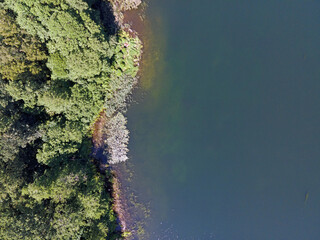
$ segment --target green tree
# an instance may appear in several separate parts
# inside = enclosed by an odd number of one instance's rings
[[[112,208],[112,198],[106,190],[106,176],[98,172],[94,163],[90,156],[91,150],[90,127],[102,109],[106,108],[108,117],[112,118],[109,136],[112,141],[108,143],[114,150],[111,155],[114,161],[126,159],[128,132],[125,128],[126,119],[118,111],[125,108],[125,102],[135,83],[141,45],[139,38],[133,38],[123,31],[110,35],[112,31],[106,28],[99,19],[100,15],[83,0],[0,0],[0,180],[0,239],[42,239],[116,239],[119,235],[116,231],[116,218]],[[115,142],[117,133],[123,137],[120,146]]]

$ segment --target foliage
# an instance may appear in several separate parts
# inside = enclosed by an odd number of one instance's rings
[[[2,77],[11,80],[17,80],[20,74],[30,74],[34,75],[42,71],[41,64],[48,58],[44,50],[44,45],[39,42],[36,38],[30,35],[26,34],[26,31],[20,29],[16,23],[12,12],[6,11],[4,9],[0,9],[0,35],[2,39],[0,43],[0,70]]]
[[[89,131],[91,125],[103,108],[112,116],[108,128],[109,135],[108,139],[110,162],[117,162],[126,160],[128,132],[125,128],[126,120],[118,111],[124,109],[126,100],[136,82],[141,46],[139,38],[132,38],[122,30],[110,36],[111,31],[104,26],[97,16],[101,16],[91,6],[93,1],[74,0],[2,0],[0,4],[0,224],[0,239],[31,239],[114,239],[120,237],[116,230],[116,218],[112,208],[112,199],[107,191],[105,175],[98,173],[90,156],[91,146]]]
[[[120,71],[125,73],[126,74],[134,77],[137,73],[139,66],[140,54],[142,46],[140,41],[138,37],[136,37],[132,38],[128,33],[124,31],[120,31],[118,40],[118,44],[116,45],[114,59],[115,63],[114,65],[117,71],[116,72],[118,76],[121,76]]]
[[[105,101],[105,105],[106,113],[107,117],[112,117],[115,112],[120,111],[124,111],[126,107],[127,98],[129,97],[132,90],[134,86],[137,82],[137,78],[126,75],[122,75],[119,77],[115,77],[110,81],[109,85],[112,90],[107,96],[107,100]]]
[[[39,0],[6,0],[7,4],[17,13],[17,22],[26,30],[30,33],[39,37],[42,41],[46,41],[46,45],[49,52],[48,66],[52,73],[52,79],[63,78],[67,78],[76,82],[78,79],[95,77],[99,75],[110,68],[110,63],[109,59],[113,56],[109,42],[105,39],[104,30],[90,18],[90,10],[88,5],[81,0],[73,0],[55,1],[49,0],[45,1]]]

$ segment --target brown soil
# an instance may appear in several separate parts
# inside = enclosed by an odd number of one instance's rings
[[[93,126],[93,132],[92,139],[94,150],[93,149],[93,154],[96,154],[98,149],[102,147],[103,143],[103,129],[106,123],[106,116],[104,111],[101,111],[98,118],[95,122]]]

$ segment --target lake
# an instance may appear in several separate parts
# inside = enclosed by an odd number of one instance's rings
[[[146,15],[153,41],[147,49],[152,56],[145,65],[141,81],[142,86],[136,96],[138,104],[132,104],[128,112],[128,126],[131,133],[130,144],[130,160],[133,165],[134,176],[132,184],[140,200],[149,203],[151,212],[146,229],[148,240],[164,239],[203,240],[320,240],[320,47],[320,2],[312,0],[204,0],[200,1],[164,0],[149,0]]]

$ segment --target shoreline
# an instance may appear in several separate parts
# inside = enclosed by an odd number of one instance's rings
[[[138,225],[134,218],[134,213],[129,210],[136,207],[133,206],[133,201],[127,192],[125,192],[129,190],[125,186],[128,180],[126,175],[128,170],[125,162],[110,166],[110,172],[112,176],[112,197],[114,202],[113,205],[114,210],[118,218],[121,229],[124,239],[132,239],[137,233],[137,231],[144,231]],[[121,11],[122,17],[120,25],[121,29],[127,32],[132,37],[138,37],[142,44],[142,49],[140,50],[139,69],[137,75],[137,77],[139,80],[142,66],[141,65],[143,53],[143,44],[142,40],[140,36],[143,30],[143,24],[144,23],[140,22],[139,26],[140,33],[136,27],[141,14],[143,14],[143,9],[141,9],[141,4],[136,8],[129,10]],[[139,81],[136,85],[132,90],[133,91],[135,87],[139,86]]]
[[[131,210],[134,204],[131,196],[127,196],[125,187],[123,185],[124,182],[128,182],[128,176],[125,176],[127,171],[125,163],[107,164],[107,157],[102,150],[106,148],[104,140],[106,139],[106,133],[104,127],[108,121],[105,109],[103,109],[100,113],[93,125],[92,143],[93,147],[92,154],[94,156],[100,172],[105,173],[106,179],[106,186],[111,185],[110,189],[106,189],[110,192],[112,201],[112,207],[118,220],[118,229],[124,240],[132,239],[137,232],[143,232],[142,228],[134,219],[133,213],[130,212],[129,207]],[[119,8],[119,1],[109,0],[110,5],[112,8],[115,19],[119,29],[126,32],[133,38],[139,38],[142,46],[139,53],[139,61],[136,63],[139,68],[136,77],[138,79],[140,78],[141,66],[143,51],[143,43],[140,37],[140,33],[143,32],[143,21],[140,15],[143,15],[144,7],[141,6],[145,3],[137,5],[133,8],[125,10]],[[138,33],[135,27],[139,21],[139,31]],[[131,96],[133,89],[140,83],[138,82],[133,87],[130,94]],[[126,106],[128,106],[128,102],[126,100]]]

